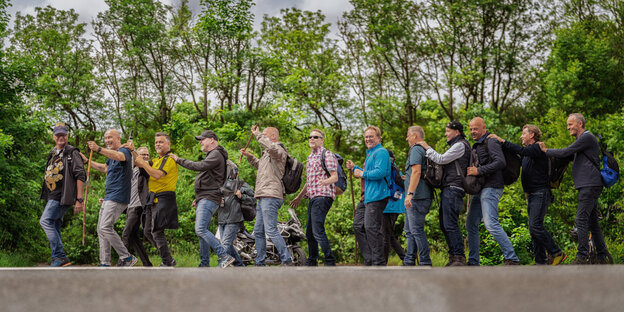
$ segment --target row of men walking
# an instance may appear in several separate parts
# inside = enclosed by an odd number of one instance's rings
[[[390,246],[401,249],[391,235],[398,214],[404,206],[407,247],[403,260],[404,265],[432,265],[424,225],[433,199],[433,188],[421,177],[427,169],[427,159],[443,166],[439,222],[448,247],[449,265],[479,265],[479,226],[482,220],[487,230],[500,245],[507,265],[520,264],[511,242],[498,221],[498,204],[504,189],[502,170],[506,166],[502,145],[522,156],[522,185],[528,200],[529,228],[534,246],[535,264],[559,264],[567,258],[544,227],[544,218],[552,198],[547,176],[547,157],[573,158],[572,174],[579,197],[576,221],[578,232],[578,251],[575,264],[589,263],[588,247],[589,231],[593,236],[599,261],[607,261],[608,253],[598,221],[597,201],[603,186],[599,171],[591,162],[599,157],[599,147],[596,139],[585,127],[585,120],[581,114],[571,114],[567,120],[569,133],[577,140],[564,149],[549,149],[540,141],[541,131],[534,125],[524,125],[521,138],[524,148],[489,133],[482,118],[474,118],[469,125],[470,133],[475,142],[471,148],[465,137],[463,125],[457,121],[447,123],[445,133],[449,147],[444,153],[438,153],[426,143],[423,127],[409,126],[406,138],[410,146],[405,168],[403,197],[397,201],[389,187],[394,159],[381,143],[381,130],[373,125],[365,129],[366,158],[362,169],[349,159],[345,165],[361,183],[361,197],[354,216],[353,227],[366,265],[386,265]],[[270,238],[280,255],[282,265],[293,266],[293,260],[277,228],[278,212],[284,201],[285,191],[282,181],[289,152],[279,140],[279,131],[271,126],[262,130],[255,126],[250,129],[263,149],[260,159],[245,149],[239,151],[257,171],[255,191],[244,182],[232,194],[235,200],[224,199],[222,187],[227,178],[238,178],[227,152],[219,143],[217,134],[208,129],[196,137],[206,155],[202,161],[192,161],[170,153],[171,141],[167,134],[158,131],[155,136],[155,147],[158,157],[152,160],[146,147],[135,148],[132,140],[122,145],[119,131],[112,129],[105,133],[105,149],[90,140],[89,149],[106,157],[106,163],[90,162],[93,169],[106,173],[106,194],[101,204],[97,226],[101,266],[111,266],[111,246],[119,256],[118,266],[132,266],[139,260],[128,251],[134,249],[147,267],[151,264],[140,238],[139,224],[144,217],[144,235],[157,249],[162,260],[161,266],[176,266],[163,231],[178,228],[177,208],[175,191],[178,173],[177,165],[198,172],[195,182],[196,231],[200,249],[200,266],[210,266],[210,248],[217,254],[220,267],[244,265],[232,244],[243,223],[240,207],[242,202],[257,202],[254,230],[256,253],[255,266],[264,266],[266,262],[266,237]],[[63,216],[72,204],[76,213],[82,210],[86,157],[67,143],[67,127],[58,124],[53,130],[56,146],[50,151],[41,198],[47,201],[40,223],[50,242],[53,266],[65,266],[71,264],[63,249],[60,232]],[[306,183],[289,205],[298,206],[304,197],[309,198],[307,213],[308,266],[318,266],[320,245],[326,267],[336,263],[325,229],[325,220],[336,196],[339,165],[335,154],[323,147],[325,135],[320,129],[311,130],[308,140],[311,151],[306,162]],[[472,197],[466,220],[469,253],[467,261],[459,220],[465,194],[462,179],[466,176],[482,176],[485,181],[481,190]],[[121,238],[112,227],[123,211],[127,212],[126,225]],[[219,210],[220,242],[208,228],[212,217]],[[472,149],[477,152],[479,167],[469,165]]]

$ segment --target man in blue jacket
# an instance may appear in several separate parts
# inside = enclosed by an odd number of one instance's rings
[[[486,228],[502,249],[505,265],[519,265],[520,263],[509,238],[498,221],[498,205],[504,189],[503,169],[507,166],[501,145],[494,139],[488,139],[489,132],[487,132],[484,120],[478,116],[471,120],[469,127],[471,135],[475,142],[472,148],[476,150],[479,162],[479,167],[472,166],[467,168],[467,175],[482,176],[486,179],[481,191],[472,197],[470,208],[467,215],[466,226],[468,236],[469,256],[468,265],[479,265],[479,249],[480,245],[479,228],[482,218]]]
[[[391,164],[388,151],[381,144],[381,132],[379,128],[374,126],[370,126],[365,129],[364,136],[367,149],[366,154],[366,158],[364,166],[365,170],[357,166],[349,159],[346,164],[348,169],[353,171],[353,176],[357,178],[362,178],[365,184],[364,195],[365,212],[364,213],[364,225],[366,241],[366,246],[362,246],[362,252],[365,259],[370,259],[370,264],[377,266],[381,266],[385,265],[383,235],[381,231],[383,212],[387,204],[390,195],[389,182],[391,170]]]
[[[599,262],[605,264],[609,263],[609,255],[598,219],[598,199],[602,191],[603,183],[600,172],[600,149],[596,137],[585,129],[585,119],[581,114],[576,113],[569,115],[567,121],[567,128],[571,136],[575,137],[576,141],[564,149],[547,149],[543,142],[539,142],[540,147],[549,157],[566,158],[573,157],[572,174],[575,187],[578,191],[578,205],[575,221],[578,233],[578,245],[576,258],[573,264],[589,264],[589,232],[593,234],[592,239],[595,245]]]

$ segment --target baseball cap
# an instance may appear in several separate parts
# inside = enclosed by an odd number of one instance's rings
[[[212,138],[218,141],[218,137],[214,131],[210,130],[205,130],[205,131],[201,133],[201,135],[194,137],[198,140],[202,140],[206,138]]]
[[[447,124],[446,127],[450,129],[457,130],[463,133],[464,128],[462,124],[458,121],[454,120],[456,121],[452,121]]]
[[[67,134],[68,132],[68,130],[64,123],[58,123],[54,126],[53,130],[53,134],[55,135],[62,134]]]

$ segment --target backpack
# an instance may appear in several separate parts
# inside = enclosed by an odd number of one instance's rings
[[[504,185],[510,185],[514,183],[519,178],[521,170],[522,160],[520,156],[509,149],[502,148],[503,154],[506,162],[506,166],[503,170],[503,175]],[[486,139],[485,145],[487,154],[489,154],[489,150],[488,145]]]
[[[286,194],[291,194],[296,192],[300,189],[301,185],[303,168],[303,164],[289,154],[287,156],[284,174],[282,180]],[[281,143],[280,145],[288,153],[284,146]]]
[[[421,170],[421,178],[425,180],[431,187],[438,188],[442,187],[443,179],[443,165],[438,164],[434,162],[428,158],[426,158],[425,165],[425,170]],[[410,147],[407,158],[409,162],[410,157],[411,149]]]
[[[554,157],[548,157],[548,180],[550,187],[554,189],[558,188],[563,178],[564,174],[567,169],[569,162],[568,160],[558,158]]]
[[[245,201],[232,194],[241,188],[244,182],[238,178],[238,169],[235,163],[228,159],[227,158],[226,167],[226,179],[223,186],[221,188],[222,193],[227,196],[233,196],[235,200],[239,201],[241,210],[243,217],[244,221],[251,221],[255,219],[256,211],[256,201],[254,197],[252,200]]]
[[[464,190],[467,194],[474,195],[480,192],[482,188],[485,183],[485,178],[482,176],[477,176],[467,175],[466,172],[462,172],[459,165],[458,161],[456,159],[455,165],[457,172],[462,178],[462,183]],[[479,167],[479,162],[477,153],[476,149],[470,148],[468,142],[463,141],[470,149],[470,156],[469,167]]]
[[[243,216],[244,221],[252,221],[255,219],[256,213],[256,203],[257,203],[256,199],[252,197],[253,198],[247,201],[241,199],[240,202],[241,211]],[[239,181],[238,188],[242,187],[244,181],[240,180],[237,181]]]
[[[340,195],[346,191],[347,187],[347,181],[345,173],[342,165],[344,161],[342,157],[336,153],[333,153],[338,160],[338,164],[337,170],[338,180],[334,183],[335,189],[335,195]],[[321,165],[323,169],[329,177],[330,174],[326,166],[325,159],[325,150],[321,154]]]
[[[384,177],[388,186],[391,191],[390,201],[397,201],[401,199],[404,191],[403,182],[398,169],[394,164],[391,164],[391,168],[390,183],[388,183],[387,179]]]
[[[607,151],[605,145],[600,142],[599,144],[602,155],[603,167],[601,170],[599,164],[595,164],[599,170],[605,187],[609,188],[617,183],[619,179],[619,166],[611,151]],[[598,134],[597,136],[599,140],[602,140],[602,135]]]

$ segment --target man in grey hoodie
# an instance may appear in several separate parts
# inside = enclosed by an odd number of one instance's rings
[[[192,161],[179,157],[173,153],[169,155],[176,163],[185,168],[199,172],[198,173],[194,184],[196,195],[194,202],[197,206],[196,213],[195,232],[199,238],[200,254],[201,261],[199,267],[209,267],[210,247],[217,253],[220,268],[224,268],[232,264],[235,259],[228,254],[227,250],[216,238],[209,230],[210,221],[213,215],[219,207],[223,197],[221,190],[226,177],[226,163],[228,156],[227,152],[218,142],[218,138],[215,132],[210,130],[205,130],[201,135],[194,137],[200,142],[202,151],[206,153],[206,157],[201,161]]]
[[[605,264],[610,262],[609,255],[598,219],[598,199],[602,191],[603,183],[600,172],[600,149],[596,137],[585,128],[585,119],[580,113],[572,113],[567,120],[567,128],[571,136],[577,140],[567,147],[560,149],[547,149],[544,142],[538,142],[542,151],[546,152],[546,156],[552,157],[573,159],[572,172],[575,187],[578,191],[578,206],[575,220],[578,236],[578,245],[576,259],[572,264],[589,264],[589,232],[593,234],[592,239],[596,247],[598,261]]]

